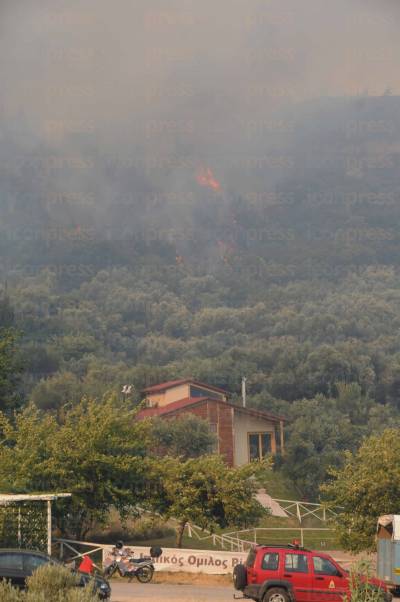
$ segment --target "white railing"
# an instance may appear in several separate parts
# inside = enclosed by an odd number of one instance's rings
[[[206,550],[167,548],[164,550],[165,554],[159,559],[155,560],[157,570],[161,571],[174,572],[180,571],[192,573],[224,574],[232,573],[233,567],[239,562],[245,562],[247,552],[232,552],[212,550],[206,549]],[[101,552],[103,561],[108,554],[110,549],[110,544],[101,544],[84,541],[76,541],[69,539],[58,539],[56,540],[60,547],[60,559],[68,562],[81,559],[85,556],[92,556]],[[351,557],[344,557],[340,552],[333,555],[335,560],[341,564],[350,565],[357,560]],[[138,546],[132,546],[137,557],[148,554],[148,547]],[[73,553],[72,557],[64,558],[64,553],[67,550]],[[101,572],[101,568],[95,563],[96,568]]]
[[[218,545],[224,550],[229,550],[233,552],[243,552],[250,548],[254,543],[253,541],[249,541],[237,537],[233,537],[228,534],[218,534],[212,533],[208,530],[188,522],[185,527],[185,531],[188,537],[202,541],[211,541],[214,547]],[[152,513],[141,508],[142,513],[150,514],[161,517],[158,513]],[[169,520],[179,526],[179,520],[172,518]]]
[[[251,545],[263,543],[276,544],[288,544],[290,539],[297,539],[303,547],[306,543],[307,535],[313,535],[315,540],[315,535],[321,534],[319,547],[323,547],[328,549],[327,543],[336,541],[333,530],[328,528],[314,528],[292,527],[286,527],[282,528],[278,527],[270,528],[255,528],[227,533],[225,536],[233,537],[236,541],[246,534],[248,534],[248,538],[242,541],[250,542],[250,536],[252,540]],[[267,535],[268,541],[265,541]]]
[[[337,517],[341,508],[328,506],[320,503],[314,503],[299,501],[280,499],[273,499],[273,501],[278,503],[285,512],[290,516],[295,518],[299,521],[300,525],[305,517],[311,516],[322,522],[326,522],[330,519]]]
[[[80,559],[86,556],[91,556],[96,553],[110,548],[110,544],[101,544],[89,542],[85,542],[66,539],[58,538],[53,540],[53,542],[59,544],[60,548],[59,552],[59,556],[60,560],[64,560],[65,550],[73,553],[73,556],[68,556],[68,562],[72,562]],[[86,547],[91,549],[81,552],[76,549],[76,546],[81,546]],[[103,569],[94,562],[94,566],[100,571]]]
[[[238,534],[220,534],[210,533],[210,532],[190,523],[188,523],[185,528],[188,537],[196,539],[199,541],[210,541],[215,548],[218,544],[223,550],[227,550],[240,552],[244,552],[254,545],[254,541],[247,540],[243,538],[239,538]]]
[[[308,535],[313,535],[315,540],[315,535],[321,533],[320,543],[318,547],[331,549],[327,542],[335,542],[332,530],[327,528],[257,528],[222,534],[213,534],[204,531],[199,527],[189,524],[186,526],[187,536],[204,542],[209,541],[214,547],[218,546],[224,550],[229,550],[235,552],[245,552],[257,543],[264,543],[265,537],[267,536],[269,544],[287,544],[288,540],[294,538],[298,539],[301,545],[304,546]],[[66,539],[55,539],[54,542],[59,544],[60,548],[59,553],[60,559],[64,559],[65,551],[72,552],[73,555],[68,557],[68,561],[72,561],[80,559],[85,556],[91,556],[98,552],[111,547],[111,544],[102,544],[90,542],[85,542]],[[77,546],[89,549],[82,551],[77,549]],[[246,533],[252,539],[243,537]],[[288,537],[284,536],[288,533]]]
[[[191,523],[186,524],[185,531],[188,537],[203,542],[211,542],[214,547],[218,546],[222,549],[234,552],[245,552],[253,545],[261,542],[263,534],[268,534],[269,543],[288,543],[283,535],[287,533],[289,538],[299,539],[302,546],[304,546],[307,534],[313,532],[321,532],[325,535],[332,533],[331,537],[321,536],[320,547],[328,548],[326,544],[331,540],[332,544],[335,540],[332,529],[326,528],[307,528],[301,527],[303,519],[311,516],[322,522],[326,522],[330,519],[337,517],[341,508],[333,508],[323,504],[280,499],[271,500],[277,502],[288,515],[295,518],[299,521],[299,527],[287,527],[255,528],[220,534],[216,534]],[[86,555],[91,555],[105,548],[110,547],[109,545],[63,539],[54,540],[60,544],[60,556],[64,556],[64,546],[75,554],[70,560],[74,560]],[[78,545],[94,548],[87,552],[81,553],[73,546]],[[174,519],[170,519],[174,522],[179,523]],[[143,509],[142,512],[149,513]],[[243,536],[248,533],[248,537]]]

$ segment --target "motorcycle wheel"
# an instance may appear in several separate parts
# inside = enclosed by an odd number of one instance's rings
[[[154,573],[154,569],[150,567],[143,567],[139,569],[138,570],[136,576],[139,582],[143,583],[147,583],[151,581]]]
[[[104,569],[103,573],[103,577],[107,579],[107,578],[111,578],[117,569],[117,567],[111,565]]]

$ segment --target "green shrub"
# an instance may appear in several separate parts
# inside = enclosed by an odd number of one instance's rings
[[[354,565],[350,572],[350,594],[343,597],[343,602],[383,602],[384,598],[383,592],[371,583],[370,580],[372,573],[371,564],[364,560]]]
[[[54,598],[60,592],[65,592],[76,586],[77,580],[76,576],[67,568],[61,565],[57,565],[47,564],[36,570],[30,578],[28,578],[27,583],[29,593],[46,594],[49,600]]]
[[[70,569],[60,565],[54,565],[48,564],[36,570],[32,576],[27,580],[28,592],[25,602],[98,602],[98,598],[92,591],[92,587],[77,587],[80,578],[73,574]]]
[[[38,569],[27,581],[28,588],[27,592],[20,591],[6,582],[0,582],[0,602],[98,602],[98,598],[93,593],[89,587],[86,588],[76,587],[77,579],[70,570],[60,565],[47,565]]]
[[[64,599],[65,602],[99,602],[98,597],[91,592],[89,588],[76,588],[73,590],[69,591]]]
[[[99,599],[87,588],[73,587],[75,588],[62,592],[60,592],[49,599],[46,594],[29,592],[26,597],[21,600],[21,602],[99,602]]]
[[[142,519],[136,523],[134,530],[131,534],[131,538],[134,541],[143,541],[150,540],[159,539],[170,536],[175,534],[175,530],[172,528],[165,525],[165,522],[160,520],[156,518],[150,518],[146,519]]]
[[[158,540],[175,535],[175,529],[168,525],[161,519],[157,517],[142,517],[138,519],[132,519],[122,520],[119,514],[113,512],[110,517],[108,522],[109,526],[107,530],[95,529],[89,533],[88,538],[94,542],[109,543],[114,544],[116,541],[121,540],[128,544],[137,544],[142,542]]]

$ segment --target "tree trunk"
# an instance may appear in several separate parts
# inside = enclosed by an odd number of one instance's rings
[[[176,543],[178,548],[182,548],[183,536],[187,521],[185,520],[180,523],[178,528],[177,529],[177,534]]]

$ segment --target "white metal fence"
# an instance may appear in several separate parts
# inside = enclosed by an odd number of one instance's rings
[[[340,508],[333,508],[323,504],[281,499],[272,499],[278,503],[288,516],[296,518],[299,523],[299,527],[284,527],[254,528],[226,533],[214,534],[188,522],[185,528],[185,532],[188,537],[220,549],[232,552],[243,553],[255,544],[286,544],[295,539],[299,540],[300,544],[318,549],[334,549],[336,541],[333,529],[326,527],[302,527],[303,521],[306,517],[311,517],[325,523],[337,517],[340,512]],[[69,560],[77,559],[85,555],[92,555],[111,546],[104,544],[100,544],[62,539],[58,539],[61,558],[66,550],[74,555]],[[77,547],[92,548],[85,552],[77,551]]]
[[[219,535],[206,532],[194,525],[188,524],[185,531],[189,537],[205,544],[211,544],[210,551],[214,548],[237,553],[246,553],[254,544],[285,544],[294,539],[298,539],[302,546],[307,545],[319,549],[333,549],[335,540],[334,533],[331,529],[325,528],[258,528]],[[102,544],[90,542],[84,542],[66,539],[56,539],[55,541],[59,546],[60,559],[64,559],[68,553],[68,561],[78,560],[87,554],[91,556],[110,548],[110,544]]]
[[[218,574],[227,574],[232,572],[235,565],[245,561],[247,554],[246,550],[238,551],[194,549],[165,548],[161,557],[154,560],[157,570],[175,572],[179,571],[195,573]],[[91,556],[97,568],[102,571],[103,561],[110,551],[112,545],[61,539],[56,540],[60,547],[60,559],[70,561],[80,561],[83,556]],[[129,546],[136,557],[141,557],[149,554],[149,547]],[[348,565],[355,561],[351,558],[336,558],[340,563]],[[308,530],[303,528],[304,537]],[[275,529],[266,529],[269,533]],[[255,545],[250,540],[248,544]]]
[[[312,517],[322,522],[326,522],[330,519],[335,519],[338,515],[341,508],[337,507],[332,507],[324,504],[298,501],[281,499],[273,499],[274,502],[278,503],[288,516],[296,518],[299,522],[300,525],[304,519],[308,517]]]
[[[251,542],[251,545],[258,544],[285,544],[290,543],[294,539],[298,540],[301,546],[315,547],[319,549],[333,549],[336,539],[334,530],[329,528],[319,528],[286,527],[282,528],[256,528],[228,533],[224,535],[239,541]]]

